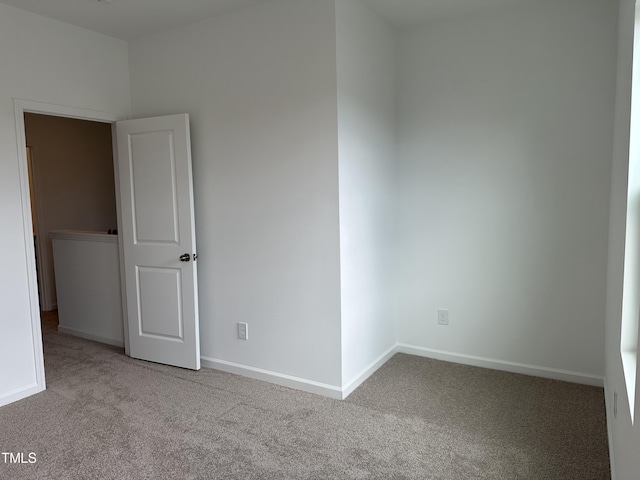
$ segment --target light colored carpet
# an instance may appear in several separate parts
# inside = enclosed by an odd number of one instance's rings
[[[45,335],[47,391],[0,409],[0,451],[36,453],[36,464],[6,464],[0,455],[0,479],[438,479],[609,479],[609,464],[602,389],[446,363],[400,354],[395,356],[345,401],[338,401],[214,370],[190,371],[129,359],[119,349],[48,331]]]

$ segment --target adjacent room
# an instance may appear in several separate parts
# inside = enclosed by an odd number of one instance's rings
[[[184,455],[194,460],[192,478],[205,478],[207,468],[221,468],[230,479],[245,457],[252,459],[243,479],[280,472],[291,478],[359,478],[400,475],[417,478],[505,478],[511,465],[522,479],[557,474],[561,478],[636,478],[640,434],[634,422],[638,323],[634,315],[633,196],[633,51],[636,8],[634,0],[246,0],[199,2],[96,0],[71,1],[0,0],[0,218],[4,224],[0,361],[0,414],[7,415],[7,431],[28,430],[31,421],[54,426],[34,409],[45,400],[71,415],[74,430],[94,421],[99,426],[84,444],[120,456],[133,447],[136,461],[151,460],[157,474],[163,460],[152,453],[154,444],[168,462]],[[198,360],[205,368],[196,372],[132,360],[119,349],[53,332],[42,341],[39,303],[51,293],[38,294],[27,156],[22,128],[24,112],[64,115],[110,122],[189,113],[197,266]],[[530,452],[565,451],[545,465],[530,459]],[[416,447],[405,455],[385,445],[385,436]],[[126,293],[123,288],[124,345],[128,351]],[[141,385],[135,396],[122,389],[122,382]],[[139,445],[131,425],[145,424]],[[574,427],[570,435],[554,428],[565,421]],[[192,431],[192,451],[179,450]],[[51,468],[62,468],[64,461],[59,450]],[[129,471],[123,466],[106,471],[115,477]],[[92,367],[103,369],[104,380],[94,379]],[[216,430],[200,430],[200,422],[217,424]],[[595,464],[576,461],[579,451]],[[156,445],[169,435],[169,447]],[[110,443],[99,443],[102,430]]]
[[[106,282],[119,283],[116,239],[109,236],[117,227],[111,126],[108,124],[55,116],[26,113],[24,123],[28,157],[30,195],[41,317],[47,328],[52,328],[112,344],[123,346],[122,321],[120,311],[120,289],[100,287],[105,296],[90,292],[99,288],[86,280],[92,275],[86,272],[98,270]],[[58,308],[63,310],[64,323],[59,325]],[[115,261],[107,255],[110,249],[115,256]],[[103,244],[114,243],[111,247]]]

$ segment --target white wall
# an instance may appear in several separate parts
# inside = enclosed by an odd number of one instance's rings
[[[615,76],[616,4],[602,0],[563,0],[505,8],[406,30],[399,38],[399,180],[400,226],[398,342],[456,354],[462,362],[469,356],[551,369],[565,371],[589,383],[604,375],[603,350],[609,190]],[[437,308],[450,309],[450,326],[437,326]]]
[[[0,241],[0,259],[3,273],[0,277],[0,303],[2,307],[0,324],[0,405],[34,392],[36,377],[27,273],[25,242],[32,242],[30,230],[23,225],[23,207],[20,183],[13,100],[17,98],[109,112],[126,117],[130,102],[127,65],[127,45],[123,42],[0,4],[0,147],[0,224],[5,226]]]
[[[124,347],[124,340],[122,298],[118,236],[104,233],[70,231],[52,232],[53,253],[55,260],[55,278],[58,295],[58,316],[59,320],[58,331],[85,338],[117,346]]]
[[[615,478],[623,480],[636,478],[640,467],[638,452],[640,448],[640,429],[636,415],[635,426],[632,422],[620,353],[623,285],[627,188],[627,179],[629,163],[630,119],[633,47],[634,41],[634,0],[620,0],[618,45],[617,86],[611,191],[609,234],[608,281],[606,319],[606,384],[607,414],[612,466],[615,472]],[[617,419],[614,415],[614,391],[617,392]]]
[[[53,310],[57,303],[52,246],[49,231],[67,229],[102,231],[117,227],[111,124],[45,115],[26,113],[25,119],[26,144],[32,148],[32,174],[34,182],[37,226],[41,305],[44,310]]]
[[[206,364],[220,367],[239,366],[247,373],[251,367],[339,388],[341,384],[337,126],[334,3],[330,1],[277,0],[237,11],[178,30],[135,41],[130,44],[130,65],[134,116],[144,116],[188,112],[191,119],[197,240],[198,245],[201,351]],[[249,323],[249,341],[237,340],[236,322]]]
[[[336,7],[338,105],[340,244],[342,327],[342,382],[348,384],[373,362],[396,344],[395,321],[393,317],[393,298],[392,255],[395,236],[394,214],[395,128],[395,33],[374,12],[356,0],[337,0]]]

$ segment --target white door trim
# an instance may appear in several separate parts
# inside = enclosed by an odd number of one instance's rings
[[[35,252],[33,241],[33,227],[32,223],[30,193],[26,152],[26,138],[24,118],[25,112],[81,119],[112,124],[123,118],[111,113],[20,99],[14,99],[14,109],[19,170],[19,176],[23,223],[24,251],[27,268],[27,278],[36,381],[35,392],[31,388],[24,396],[43,391],[46,387],[44,367],[44,357],[42,341],[41,322],[39,306]],[[125,336],[125,349],[128,353],[128,338],[126,320],[126,298],[123,294],[123,316]],[[116,203],[118,219],[120,225],[120,211],[118,183],[116,180]],[[117,168],[116,153],[114,148],[114,168]],[[121,274],[123,273],[121,256]],[[12,400],[16,400],[23,397],[17,397]],[[117,169],[115,173],[117,179]]]

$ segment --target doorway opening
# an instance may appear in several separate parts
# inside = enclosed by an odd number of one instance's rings
[[[42,339],[41,308],[55,310],[56,303],[51,296],[47,298],[39,293],[38,268],[41,259],[36,260],[36,254],[38,239],[33,237],[36,231],[45,230],[39,221],[40,211],[37,198],[31,195],[39,190],[37,185],[30,185],[34,178],[37,183],[38,173],[38,164],[33,169],[33,177],[28,170],[38,162],[39,148],[33,145],[28,145],[25,117],[31,114],[56,117],[68,120],[78,119],[107,124],[108,129],[119,119],[114,115],[103,112],[15,99],[14,110],[18,151],[20,180],[23,209],[23,220],[25,244],[25,260],[27,264],[27,274],[32,337],[36,380],[35,385],[21,392],[14,400],[42,391],[46,388]],[[115,189],[116,213],[118,210],[117,183]],[[117,167],[113,153],[111,159],[112,168]],[[64,195],[65,191],[58,189],[59,194]],[[125,350],[128,345],[125,335]],[[39,234],[43,238],[44,232]]]
[[[117,221],[111,125],[107,123],[26,112],[24,117],[30,196],[41,320],[49,330],[57,328],[58,314],[58,292],[56,286],[56,275],[61,276],[68,268],[55,268],[52,233],[58,231],[114,232],[117,228]],[[73,299],[64,299],[68,303]]]

